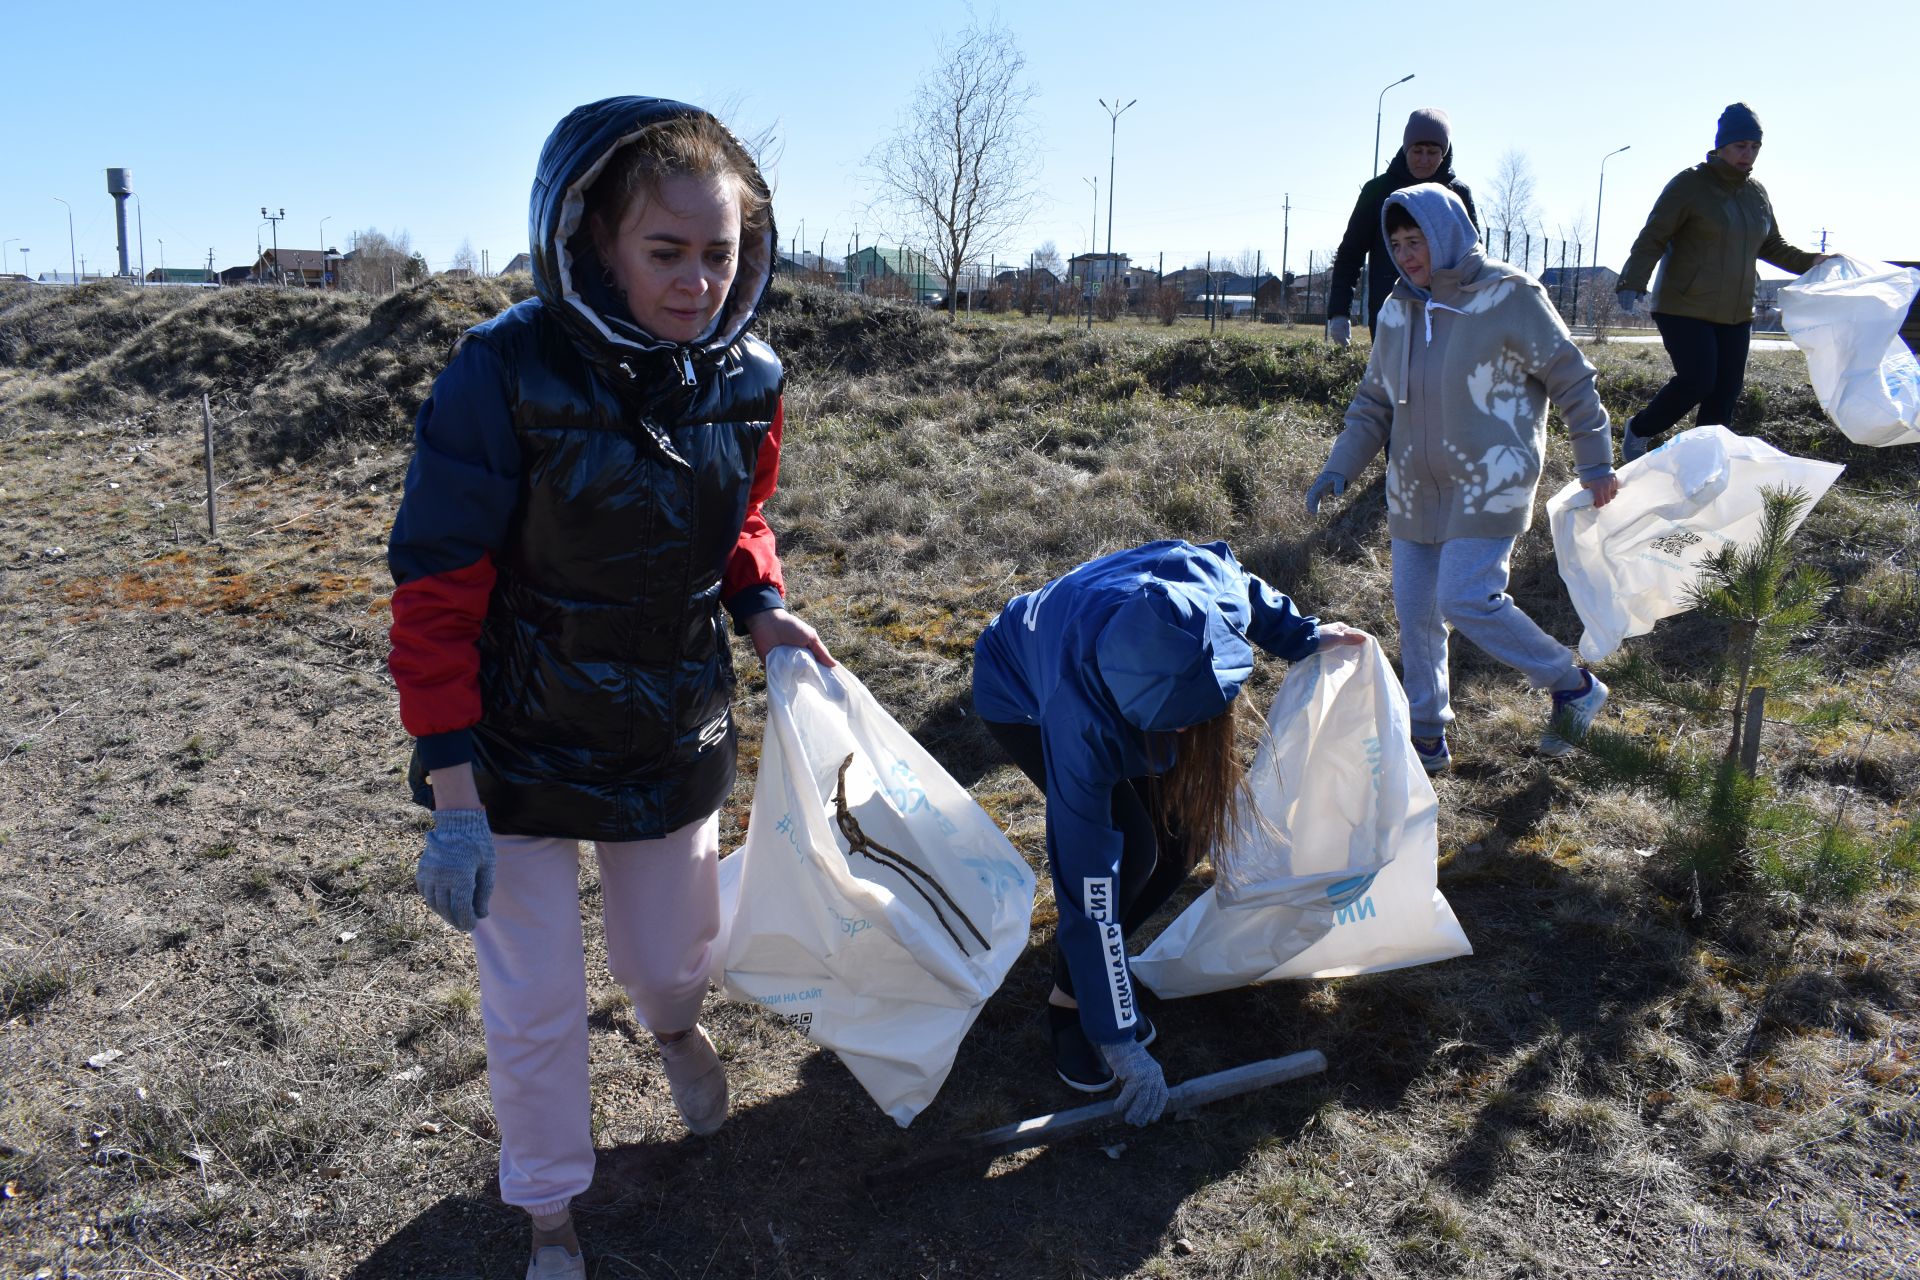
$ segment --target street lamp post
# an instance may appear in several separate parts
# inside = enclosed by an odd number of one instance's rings
[[[31,252],[30,248],[23,247],[22,251],[23,263],[23,267],[22,274],[28,276],[31,283],[31,276],[30,269],[28,265],[28,256]]]
[[[0,242],[0,275],[10,274],[10,269],[6,255],[6,247],[18,242],[21,238],[16,237]]]
[[[266,206],[262,206],[260,212],[265,222],[271,224],[274,260],[274,276],[277,283],[284,285],[285,277],[278,255],[277,244],[277,223],[285,217],[284,207],[280,207],[278,214],[269,214]]]
[[[1600,230],[1600,219],[1604,195],[1604,175],[1606,162],[1613,156],[1631,148],[1629,144],[1604,155],[1600,165],[1599,184],[1596,202],[1595,237],[1594,253],[1592,263],[1593,279],[1597,285],[1599,268],[1598,241]],[[1589,288],[1589,324],[1593,325],[1597,313],[1595,309],[1597,305],[1595,289]]]
[[[1111,107],[1104,99],[1098,100],[1100,105],[1110,113],[1110,163],[1108,188],[1109,194],[1109,217],[1106,252],[1110,280],[1113,272],[1112,251],[1112,233],[1115,154],[1117,146],[1117,120],[1119,115],[1137,103],[1137,99],[1131,100],[1123,106],[1118,105],[1117,94]]]
[[[146,275],[144,260],[144,234],[143,205],[137,192],[131,192],[136,204],[137,226],[137,235],[139,240],[140,282],[144,286]]]
[[[1390,89],[1411,80],[1415,77],[1414,73],[1410,73],[1382,89],[1377,100],[1376,121],[1376,133],[1373,163],[1373,173],[1376,177],[1379,172],[1379,160],[1380,140],[1384,95]]]
[[[331,219],[330,215],[319,220],[320,237],[319,250],[321,258],[322,287],[327,287],[327,258],[324,231],[325,222]]]
[[[66,207],[69,224],[70,258],[70,272],[73,276],[73,284],[79,284],[75,255],[75,248],[71,204],[60,197],[52,197],[58,202],[62,203]]]

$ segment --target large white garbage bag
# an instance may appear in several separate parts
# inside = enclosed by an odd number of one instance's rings
[[[1810,380],[1822,407],[1849,438],[1860,444],[1879,446],[1920,442],[1920,363],[1897,334],[1920,287],[1920,271],[1836,254],[1779,291],[1783,326],[1806,356]]]
[[[1659,619],[1687,610],[1690,587],[1697,581],[1701,562],[1727,544],[1744,545],[1759,535],[1763,514],[1762,489],[1803,489],[1810,497],[1803,519],[1844,469],[1841,465],[1795,457],[1754,438],[1736,435],[1723,426],[1709,425],[1678,433],[1670,442],[1619,469],[1620,493],[1605,508],[1593,509],[1589,491],[1572,481],[1549,499],[1547,507],[1559,570],[1585,629],[1578,648],[1590,663],[1607,658],[1627,637],[1647,633]]]
[[[767,658],[768,711],[758,779],[744,845],[720,863],[723,933],[715,949],[725,995],[765,1006],[840,1058],[887,1115],[904,1127],[931,1102],[950,1070],[960,1041],[1026,945],[1035,889],[1034,876],[994,822],[843,666],[828,671],[801,649],[783,646]]]
[[[1410,747],[1406,698],[1377,641],[1335,648],[1294,664],[1275,699],[1249,783],[1260,821],[1249,821],[1216,860],[1217,881],[1132,962],[1132,971],[1162,997],[1186,996],[1284,978],[1334,977],[1386,970],[1470,954],[1471,947],[1437,885],[1437,805],[1433,789]]]

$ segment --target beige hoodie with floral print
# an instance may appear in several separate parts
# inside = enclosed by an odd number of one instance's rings
[[[1477,245],[1448,268],[1432,271],[1429,297],[1401,279],[1383,309],[1368,366],[1324,470],[1353,481],[1383,447],[1388,451],[1386,492],[1391,536],[1427,544],[1457,538],[1517,536],[1530,526],[1544,449],[1548,400],[1566,417],[1580,479],[1601,479],[1613,470],[1609,420],[1595,390],[1595,369],[1582,355],[1538,282],[1515,267],[1483,257]]]

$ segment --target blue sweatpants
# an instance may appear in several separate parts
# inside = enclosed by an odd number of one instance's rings
[[[1409,700],[1411,734],[1420,737],[1440,736],[1453,718],[1449,704],[1448,625],[1462,632],[1486,653],[1524,675],[1535,688],[1572,691],[1585,683],[1571,650],[1542,631],[1507,595],[1513,537],[1503,538],[1459,538],[1433,544],[1392,538],[1392,587],[1400,634],[1400,652],[1404,686]]]

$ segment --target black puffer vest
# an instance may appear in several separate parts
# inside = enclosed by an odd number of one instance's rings
[[[521,491],[480,644],[483,718],[473,731],[477,779],[495,831],[609,840],[653,839],[718,809],[733,783],[736,742],[729,711],[735,677],[719,597],[721,578],[742,528],[755,463],[777,407],[782,367],[764,342],[744,337],[717,361],[699,360],[695,387],[681,390],[667,355],[636,358],[631,390],[586,361],[534,298],[472,331],[466,340],[494,345],[511,375],[513,416],[522,451]]]
[[[733,783],[736,746],[730,709],[735,677],[720,602],[721,579],[742,530],[758,455],[777,412],[783,369],[770,347],[746,333],[766,283],[774,233],[743,249],[734,289],[709,340],[687,346],[660,342],[625,321],[594,287],[602,273],[578,227],[578,196],[612,148],[647,126],[695,109],[662,100],[625,98],[581,107],[555,130],[542,157],[532,205],[536,297],[471,330],[462,340],[487,343],[501,356],[522,460],[519,502],[496,566],[498,575],[480,645],[483,718],[473,731],[476,778],[494,831],[614,841],[655,839],[717,810]]]

